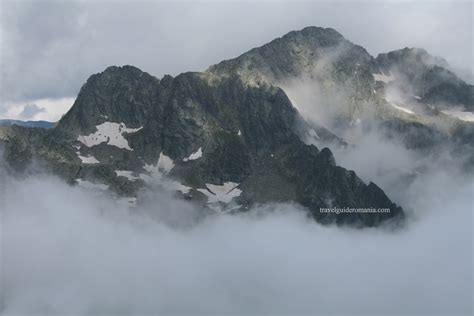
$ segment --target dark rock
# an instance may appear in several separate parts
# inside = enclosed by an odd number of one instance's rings
[[[14,161],[19,155],[27,160],[35,158],[71,183],[79,179],[108,184],[117,195],[134,196],[148,184],[138,175],[145,175],[148,165],[155,165],[164,154],[175,163],[168,177],[190,188],[182,197],[198,202],[205,202],[206,184],[236,183],[242,192],[234,201],[243,208],[262,203],[279,202],[296,202],[306,207],[313,218],[320,222],[374,226],[388,219],[403,218],[403,210],[397,206],[373,183],[367,185],[352,172],[337,166],[330,150],[326,147],[320,151],[315,146],[305,144],[300,138],[299,122],[301,118],[283,90],[274,82],[265,77],[281,80],[304,73],[322,58],[330,57],[337,50],[334,64],[323,74],[331,84],[343,83],[352,89],[351,99],[357,100],[357,106],[363,105],[375,86],[371,73],[375,65],[372,57],[361,47],[350,43],[334,30],[311,27],[298,32],[292,32],[260,48],[252,50],[234,60],[225,61],[202,73],[188,72],[175,77],[167,76],[159,80],[132,66],[110,67],[101,73],[91,76],[81,90],[72,108],[59,122],[55,128],[41,135],[38,142],[32,134],[17,141],[14,134],[7,137],[13,148],[5,150],[7,158]],[[113,122],[138,130],[128,133],[120,133],[130,148],[122,148],[104,143],[89,147],[82,144],[77,138],[97,132],[97,126],[105,122]],[[323,213],[320,209],[329,207],[372,208],[390,208],[390,213]],[[96,158],[99,163],[89,164],[81,162],[78,155]],[[116,171],[128,170],[136,179],[118,176]],[[187,157],[200,150],[203,155],[192,161]]]

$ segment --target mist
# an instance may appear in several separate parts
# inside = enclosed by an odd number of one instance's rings
[[[296,80],[283,87],[293,104],[308,122],[325,126],[350,143],[347,147],[331,146],[338,165],[354,170],[367,183],[374,180],[392,200],[403,207],[407,215],[405,225],[395,230],[387,227],[359,229],[320,225],[308,217],[306,210],[296,204],[276,204],[253,208],[247,212],[233,215],[211,212],[157,190],[143,193],[136,208],[127,208],[112,196],[81,188],[68,186],[58,178],[45,174],[19,179],[0,172],[1,230],[1,286],[3,297],[1,306],[4,315],[33,314],[56,315],[241,314],[402,315],[472,315],[473,287],[473,175],[462,168],[462,160],[453,156],[449,147],[432,155],[408,149],[399,140],[386,138],[376,124],[367,129],[365,118],[343,130],[333,121],[349,92],[339,88],[337,94],[324,95],[315,83]],[[327,144],[315,143],[320,149]]]
[[[166,74],[176,75],[186,71],[200,71],[224,59],[233,58],[254,47],[260,46],[291,31],[313,25],[335,28],[349,40],[366,48],[373,55],[406,47],[420,47],[435,55],[444,57],[460,76],[469,82],[473,80],[472,39],[472,3],[464,0],[436,1],[255,1],[250,2],[228,1],[108,1],[3,0],[0,4],[1,81],[0,118],[18,118],[16,108],[49,99],[73,98],[90,75],[102,71],[108,66],[131,64],[159,78]],[[45,103],[51,121],[59,119],[56,104]],[[71,103],[63,102],[61,109],[66,112]]]
[[[304,210],[297,205],[281,204],[255,208],[246,213],[233,215],[217,213],[207,213],[191,204],[160,192],[153,193],[137,208],[126,208],[111,197],[78,187],[70,187],[57,178],[43,174],[20,179],[3,174],[0,178],[1,224],[1,307],[4,315],[113,315],[178,314],[352,314],[403,315],[414,314],[467,315],[472,313],[472,178],[449,170],[432,169],[398,194],[405,199],[403,206],[412,209],[405,226],[400,229],[355,229],[320,225],[309,219]],[[362,177],[381,177],[359,168]],[[389,161],[376,156],[379,165]],[[364,166],[354,157],[354,166]]]
[[[272,204],[253,208],[244,213],[228,214],[209,210],[156,189],[141,193],[136,207],[129,207],[111,194],[69,185],[61,179],[42,170],[28,170],[27,175],[10,174],[0,148],[0,315],[138,315],[228,314],[247,315],[473,315],[473,214],[474,175],[462,168],[463,157],[455,156],[447,145],[436,152],[428,154],[408,149],[402,142],[387,138],[371,117],[373,104],[362,104],[359,121],[340,122],[354,114],[347,101],[351,87],[338,85],[324,89],[302,71],[305,76],[274,84],[282,88],[308,125],[324,127],[349,144],[345,146],[313,139],[308,142],[320,148],[330,147],[338,165],[355,171],[364,182],[374,181],[390,199],[403,207],[406,215],[404,226],[359,229],[318,224],[297,204]],[[159,78],[166,74],[176,75],[185,71],[201,71],[221,60],[231,58],[289,32],[311,25],[335,28],[349,40],[366,48],[371,55],[407,47],[423,47],[432,54],[443,56],[460,77],[472,84],[472,3],[463,1],[374,3],[370,1],[223,3],[200,1],[195,3],[158,1],[125,2],[121,1],[3,1],[0,5],[1,84],[0,117],[56,121],[70,108],[81,86],[91,74],[99,72],[111,65],[133,64]],[[323,73],[340,51],[335,49],[314,66]],[[407,99],[388,89],[387,99]]]

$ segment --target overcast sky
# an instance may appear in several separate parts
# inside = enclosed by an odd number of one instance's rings
[[[123,1],[15,1],[1,0],[1,79],[0,118],[41,119],[56,120],[71,105],[81,86],[91,74],[99,72],[110,65],[132,64],[158,77],[193,70],[202,70],[223,59],[231,58],[293,30],[312,25],[335,28],[349,40],[366,48],[372,55],[405,47],[423,47],[433,54],[444,57],[465,78],[473,78],[473,6],[471,2],[453,1],[365,1],[299,2],[281,1],[251,2],[207,1],[203,2]]]

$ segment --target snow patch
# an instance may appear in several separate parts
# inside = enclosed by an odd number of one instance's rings
[[[449,110],[443,110],[445,111],[441,111],[441,112],[450,116],[455,117],[461,120],[465,121],[474,122],[474,112],[465,111]]]
[[[116,170],[114,171],[118,177],[124,177],[131,181],[135,181],[139,179],[139,177],[134,176],[132,171],[120,170]]]
[[[96,164],[100,163],[94,156],[90,155],[86,156],[81,156],[78,151],[77,154],[78,154],[78,158],[80,158],[82,163],[85,164]]]
[[[200,147],[197,151],[193,153],[188,157],[183,159],[184,162],[191,161],[189,160],[194,160],[198,159],[202,157],[202,148]]]
[[[162,153],[160,153],[159,159],[156,165],[145,164],[143,168],[149,173],[147,174],[141,174],[140,178],[148,184],[151,185],[155,185],[159,186],[168,191],[179,191],[185,194],[189,193],[191,187],[186,186],[172,179],[165,177],[174,167],[174,163],[172,159]]]
[[[156,168],[157,166],[158,171],[168,174],[174,167],[174,163],[172,159],[162,153],[161,152],[159,158]]]
[[[77,140],[83,144],[88,147],[92,147],[99,144],[103,143],[120,148],[129,150],[133,150],[129,145],[127,140],[123,136],[124,133],[131,133],[136,132],[142,129],[144,127],[134,128],[127,128],[124,123],[105,122],[101,124],[96,126],[97,131],[94,133],[85,136],[80,134],[77,139]]]
[[[227,182],[222,185],[206,184],[206,189],[199,188],[197,190],[207,196],[208,199],[207,204],[213,204],[221,202],[225,203],[229,203],[236,197],[240,196],[243,191],[236,187],[240,184],[232,182]]]
[[[158,161],[156,165],[146,164],[145,164],[143,168],[151,175],[153,176],[157,176],[161,177],[165,174],[169,173],[174,167],[174,163],[172,159],[162,153],[161,152]]]
[[[94,156],[90,155],[86,156],[82,156],[80,153],[80,148],[82,148],[78,145],[73,145],[73,149],[74,147],[76,150],[76,154],[83,164],[96,164],[100,163]]]
[[[409,114],[416,114],[416,113],[409,109],[402,107],[398,106],[391,102],[389,102],[391,106],[392,106],[397,109]]]

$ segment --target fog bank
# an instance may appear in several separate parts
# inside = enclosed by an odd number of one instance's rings
[[[165,195],[160,196],[161,203],[133,210],[122,208],[112,200],[83,189],[69,187],[57,179],[43,176],[17,180],[1,176],[0,181],[2,256],[2,307],[5,315],[45,314],[50,315],[119,315],[225,313],[250,314],[396,314],[440,314],[445,315],[470,314],[472,310],[472,182],[454,181],[448,185],[433,181],[431,188],[419,189],[419,205],[424,208],[416,219],[411,218],[404,229],[397,231],[374,229],[357,230],[319,225],[309,220],[301,209],[292,205],[275,205],[235,216],[219,214],[202,218],[199,210]],[[442,190],[450,199],[431,199]],[[169,212],[179,213],[170,224]]]

